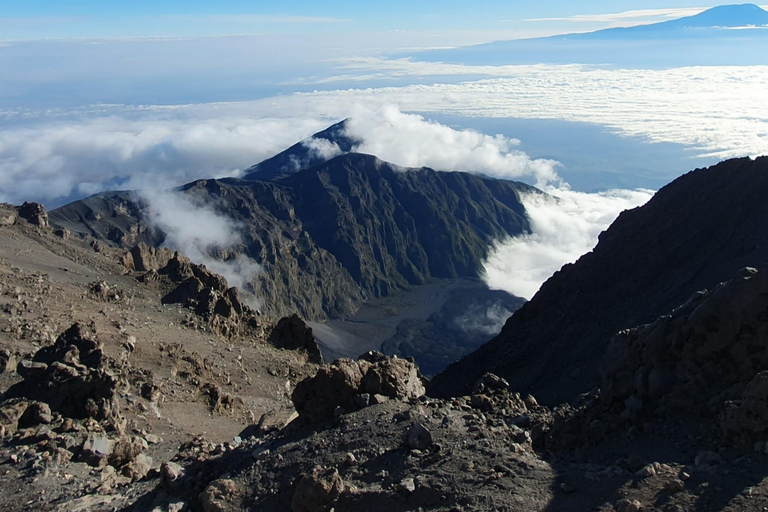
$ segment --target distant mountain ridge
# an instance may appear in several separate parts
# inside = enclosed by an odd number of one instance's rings
[[[631,67],[660,68],[699,65],[768,65],[768,12],[753,4],[717,6],[693,16],[652,24],[613,28],[584,33],[573,33],[530,39],[503,40],[451,49],[433,50],[401,55],[417,60],[471,65],[552,64],[612,64]],[[751,30],[738,30],[746,27],[761,27]]]

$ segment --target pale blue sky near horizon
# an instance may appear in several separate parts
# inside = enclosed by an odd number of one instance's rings
[[[375,32],[401,32],[453,33],[456,45],[498,38],[529,37],[661,21],[717,5],[698,0],[652,1],[623,0],[608,2],[595,0],[574,2],[560,0],[545,2],[529,0],[506,2],[498,0],[421,0],[417,2],[401,0],[379,3],[342,0],[323,2],[296,0],[291,2],[228,0],[216,2],[192,0],[137,1],[89,0],[72,1],[42,0],[4,0],[0,6],[0,40],[24,40],[119,37],[183,37],[270,34],[268,33],[321,34]],[[441,37],[441,44],[449,44],[451,38]]]

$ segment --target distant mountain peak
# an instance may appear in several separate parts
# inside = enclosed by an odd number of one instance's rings
[[[245,170],[243,179],[252,180],[274,180],[325,162],[340,154],[351,152],[363,142],[348,134],[349,117],[295,144],[286,150],[264,161]]]
[[[656,25],[660,25],[678,28],[701,28],[763,26],[768,25],[768,12],[757,5],[753,4],[732,4],[713,7],[696,15],[666,22]]]

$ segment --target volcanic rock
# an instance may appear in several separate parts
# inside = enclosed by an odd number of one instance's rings
[[[32,224],[42,227],[47,227],[49,224],[49,217],[43,205],[33,202],[25,202],[18,210],[18,215]]]
[[[40,349],[31,360],[24,360],[19,363],[17,371],[25,380],[9,388],[4,398],[23,397],[48,404],[51,410],[57,412],[63,416],[78,419],[90,418],[104,422],[109,428],[120,429],[123,422],[120,412],[116,392],[118,380],[107,368],[106,357],[103,353],[101,343],[89,333],[84,325],[76,323],[58,337],[54,345]]]
[[[5,203],[0,203],[0,226],[11,226],[15,224],[17,220],[18,216],[18,212],[16,208],[9,204]]]
[[[298,315],[294,315],[280,319],[271,334],[269,340],[275,347],[288,350],[299,350],[306,353],[311,363],[322,364],[323,360],[318,344],[312,332],[312,330]]]
[[[317,465],[310,474],[302,474],[297,481],[291,503],[291,512],[328,512],[332,507],[334,501],[340,496],[344,489],[344,485],[337,469],[333,468],[324,469]]]
[[[363,357],[376,360],[374,364],[364,359],[353,361],[349,359],[340,359],[328,366],[321,367],[313,377],[306,378],[298,383],[292,394],[292,399],[300,418],[312,423],[320,422],[332,418],[335,411],[339,408],[354,410],[370,403],[370,398],[363,403],[358,399],[362,394],[373,395],[378,394],[391,399],[406,400],[422,396],[425,391],[422,379],[415,364],[403,359],[385,357],[375,353]]]

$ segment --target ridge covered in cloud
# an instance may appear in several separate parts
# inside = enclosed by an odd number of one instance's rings
[[[351,118],[347,124],[347,132],[351,137],[363,141],[355,147],[355,151],[375,155],[383,160],[405,167],[428,167],[441,171],[460,171],[483,174],[495,177],[510,179],[532,178],[535,184],[540,187],[561,181],[555,170],[557,162],[544,159],[532,159],[525,153],[515,149],[521,141],[499,135],[491,136],[472,130],[457,130],[439,123],[426,120],[420,115],[403,113],[393,104],[374,111]]]

